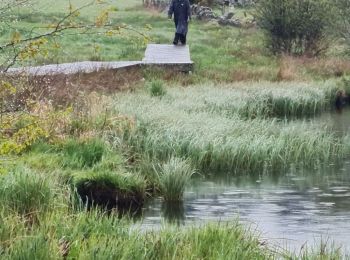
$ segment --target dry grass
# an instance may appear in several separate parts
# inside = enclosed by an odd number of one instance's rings
[[[4,78],[4,80],[8,81],[18,88],[17,99],[20,100],[27,100],[29,97],[34,100],[50,100],[55,105],[67,105],[73,103],[78,99],[87,95],[92,92],[97,92],[103,94],[108,94],[133,88],[142,82],[143,76],[141,68],[126,68],[128,69],[108,70],[108,69],[90,73],[80,73],[72,75],[66,75],[62,74],[46,76],[33,76],[29,77],[24,75],[20,77],[17,76]],[[20,94],[24,97],[19,97]]]
[[[347,74],[350,74],[350,61],[342,58],[330,57],[332,58],[326,57],[312,58],[304,57],[282,56],[279,60],[279,69],[276,77],[277,81],[308,81],[312,79],[312,75],[317,75],[317,77],[325,78],[334,77],[340,77]]]

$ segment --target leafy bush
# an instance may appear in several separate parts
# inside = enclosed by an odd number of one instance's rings
[[[328,47],[326,43],[326,30],[331,21],[333,9],[328,0],[262,0],[257,4],[256,15],[259,26],[266,32],[268,40],[269,46],[274,53],[284,53],[301,55],[306,54],[312,56],[318,55]]]
[[[164,87],[164,82],[160,80],[154,80],[148,84],[148,88],[151,96],[163,96],[166,94],[165,85]]]

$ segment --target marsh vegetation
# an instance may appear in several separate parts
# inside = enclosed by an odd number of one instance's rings
[[[276,56],[266,44],[266,29],[259,26],[235,28],[194,20],[190,28],[189,41],[192,58],[196,64],[194,72],[186,75],[168,70],[152,69],[84,74],[71,78],[60,75],[52,79],[42,78],[38,79],[11,77],[0,74],[1,129],[0,139],[0,258],[7,259],[286,259],[340,259],[347,254],[337,245],[323,243],[314,249],[305,248],[296,253],[275,247],[254,229],[234,219],[220,223],[210,223],[182,227],[172,215],[175,210],[185,215],[186,192],[216,176],[231,178],[252,178],[256,184],[277,176],[287,183],[291,172],[298,178],[305,172],[310,176],[310,182],[327,185],[326,179],[337,169],[342,167],[350,155],[349,126],[340,134],[319,118],[326,113],[335,118],[334,104],[338,91],[350,94],[349,74],[350,70],[346,44],[339,41],[318,56],[310,55],[312,46],[304,41],[296,43],[294,38],[289,52]],[[76,34],[70,31],[44,43],[44,50],[30,59],[16,60],[15,66],[70,62],[80,60],[141,60],[147,42],[168,43],[173,35],[173,27],[158,10],[143,7],[138,0],[110,2],[118,7],[107,17],[111,25],[124,23],[136,30],[113,35],[103,32],[101,28],[92,34]],[[50,1],[40,0],[29,11],[25,6],[15,10],[16,22],[14,26],[23,36],[27,36],[30,29],[57,22],[68,7],[60,2],[53,6]],[[147,204],[154,199],[161,201],[164,213],[171,221],[160,228],[149,230],[142,225],[142,215]],[[86,24],[96,21],[108,6],[100,2],[96,8],[88,7],[73,19]],[[1,21],[0,45],[13,38],[13,30]],[[251,14],[253,8],[237,10],[237,15]],[[76,0],[73,6],[81,6],[86,1]],[[318,41],[325,37],[322,26]]]

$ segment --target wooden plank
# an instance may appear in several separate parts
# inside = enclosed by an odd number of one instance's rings
[[[161,64],[167,64],[171,65],[178,64],[193,64],[190,57],[190,51],[188,45],[183,46],[179,45],[178,46],[172,45],[150,44],[147,47],[143,61],[144,64],[150,64],[154,65]]]
[[[179,45],[180,46],[157,44],[149,44],[146,50],[144,59],[141,61],[131,61],[109,62],[97,62],[89,61],[70,63],[48,65],[31,67],[13,68],[9,69],[7,73],[12,74],[24,74],[32,76],[40,76],[64,74],[67,75],[72,75],[80,73],[90,73],[102,70],[125,68],[136,66],[154,67],[167,67],[173,69],[187,72],[192,70],[193,63],[190,57],[190,51],[188,45],[183,46]]]
[[[125,68],[138,65],[141,65],[142,62],[138,61],[113,62],[112,62],[97,62],[87,61],[83,62],[70,63],[47,65],[34,67],[12,68],[8,70],[8,73],[13,74],[26,73],[24,74],[36,76],[53,75],[62,74],[69,75],[81,73],[89,73],[101,70],[117,69],[121,68]]]

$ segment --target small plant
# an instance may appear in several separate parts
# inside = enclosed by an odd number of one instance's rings
[[[69,167],[76,168],[92,167],[92,166],[101,161],[106,149],[104,144],[101,140],[97,139],[93,139],[82,141],[72,139],[65,144],[63,149],[65,156],[64,165]]]
[[[169,201],[182,201],[185,188],[194,172],[191,166],[188,161],[184,160],[174,157],[172,157],[168,162],[164,164],[160,167],[162,169],[158,173],[159,186],[162,194],[164,198],[164,200]]]
[[[28,216],[32,216],[47,210],[51,204],[52,192],[49,185],[47,181],[30,170],[21,168],[14,169],[14,171],[0,177],[0,205],[1,205],[9,210],[14,211],[21,215]]]
[[[150,93],[151,96],[164,96],[166,94],[165,85],[164,87],[164,82],[160,80],[154,80],[148,84],[148,86]]]

